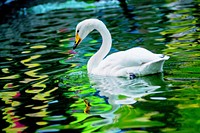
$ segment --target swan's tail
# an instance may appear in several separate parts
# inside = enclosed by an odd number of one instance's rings
[[[152,74],[162,72],[163,70],[163,65],[166,59],[167,60],[171,57],[167,56],[165,56],[156,60],[154,60],[145,64],[144,65],[140,67],[140,75],[139,73],[140,76]]]

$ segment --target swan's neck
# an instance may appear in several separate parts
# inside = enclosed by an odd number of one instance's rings
[[[100,48],[89,60],[87,64],[87,67],[88,73],[92,73],[92,70],[97,67],[98,67],[99,64],[109,52],[111,48],[112,42],[111,34],[110,33],[106,27],[103,23],[97,23],[95,27],[96,30],[99,31],[102,37],[102,44]]]

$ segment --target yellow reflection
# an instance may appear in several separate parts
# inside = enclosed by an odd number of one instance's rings
[[[21,132],[28,127],[26,127],[26,126],[21,123],[20,124],[20,120],[24,118],[21,118],[18,116],[17,117],[13,111],[15,109],[11,107],[8,107],[1,110],[5,112],[2,113],[5,115],[3,118],[7,123],[8,121],[9,125],[8,127],[3,129],[2,131],[4,131],[8,133],[17,133]]]
[[[58,89],[58,87],[56,87],[52,89],[43,93],[39,93],[32,98],[32,99],[41,100],[48,100],[51,98],[46,99],[45,97],[47,97],[51,96],[50,93]]]
[[[21,61],[21,63],[25,65],[26,66],[28,66],[28,68],[31,68],[36,67],[41,65],[37,63],[28,64],[25,62],[30,62],[30,61],[38,58],[42,56],[40,55],[35,55],[33,56],[32,56],[29,58]]]
[[[41,121],[40,122],[36,122],[37,125],[47,125],[48,123],[49,122]]]
[[[45,80],[43,80],[32,85],[32,87],[39,87],[46,88],[46,84],[42,83],[48,80],[47,76],[48,78],[48,75],[37,75],[37,73],[35,73],[43,68],[39,68],[37,69],[25,72],[25,74],[31,77],[35,77],[38,79],[30,79],[27,81],[28,80],[22,81],[20,82],[30,82],[30,81],[43,79]],[[45,77],[46,79],[44,79]],[[36,91],[35,93],[37,93]]]
[[[26,78],[26,79],[23,80],[25,81],[19,81],[22,83],[28,83],[37,79]]]
[[[17,92],[1,92],[0,94],[0,98],[3,99],[1,100],[5,102],[5,104],[12,104],[13,101],[11,99],[19,93]]]
[[[12,83],[8,83],[6,84],[5,84],[3,88],[5,89],[10,88],[15,88],[19,86],[20,85],[15,85],[15,87]]]
[[[157,38],[154,40],[159,41],[165,41],[167,39],[163,38]]]
[[[29,114],[25,114],[26,116],[35,117],[43,117],[48,116],[48,112],[46,111],[46,107],[45,109],[40,110],[40,112],[33,113]]]
[[[61,44],[58,46],[63,47],[64,47],[64,44]]]
[[[14,59],[11,58],[6,58],[6,60],[10,61]]]
[[[41,84],[44,82],[48,80],[49,79],[45,79],[32,85],[34,87],[39,87],[46,88],[46,84]],[[44,77],[45,77],[45,76],[44,75]]]
[[[24,54],[29,53],[32,51],[23,51],[20,53]]]
[[[35,105],[27,105],[24,107],[29,108],[30,108],[34,106]]]
[[[44,105],[42,106],[35,106],[31,108],[33,109],[37,109],[35,110],[42,109],[48,107],[48,105]]]
[[[70,40],[68,37],[67,39],[62,39],[58,41],[60,42],[70,41]]]
[[[21,126],[21,125],[17,124],[16,125],[15,124],[11,124],[10,126],[2,130],[8,133],[19,133],[21,132],[27,128],[26,126]],[[15,122],[15,123],[18,123],[18,122]],[[18,127],[18,125],[20,126]],[[14,126],[15,125],[15,126]]]
[[[48,75],[35,75],[38,74],[34,72],[41,70],[43,68],[39,68],[37,69],[25,72],[25,74],[29,75],[27,76],[35,77],[39,77],[40,79],[48,77]]]
[[[13,75],[4,77],[0,77],[0,79],[16,79],[20,77],[18,74]]]
[[[29,48],[34,49],[40,49],[48,47],[45,45],[38,45],[36,46],[32,46]]]
[[[21,103],[17,101],[13,101],[11,104],[12,107],[19,106],[20,104]]]
[[[26,93],[30,93],[35,94],[40,92],[44,90],[43,88],[39,89],[29,89],[25,90]]]
[[[84,99],[84,104],[85,102],[86,108],[84,109],[84,113],[89,114],[90,112],[90,106],[91,108],[90,102],[86,99]]]
[[[9,73],[9,69],[7,68],[3,68],[2,71],[4,73]]]
[[[200,108],[200,105],[198,104],[179,104],[178,106],[177,104],[177,108],[181,109],[185,109],[190,108],[188,109],[196,108]]]
[[[46,86],[43,82],[47,81],[49,79],[44,79],[44,78],[46,78],[49,76],[47,75],[37,75],[37,73],[35,73],[43,68],[37,68],[39,69],[32,70],[25,72],[25,74],[31,77],[35,77],[35,79],[32,79],[28,78],[23,81],[19,81],[22,83],[26,83],[36,80],[36,81],[39,80],[43,79],[43,80],[32,85],[32,87],[46,88]],[[35,55],[33,56],[32,56],[29,58],[21,61],[21,63],[25,65],[26,66],[28,66],[28,68],[31,68],[40,66],[40,64],[36,63],[29,63],[29,64],[26,62],[31,62],[31,61],[40,57],[42,56],[40,55]],[[26,90],[26,92],[31,93],[37,93],[43,90],[43,89],[38,90],[38,89],[36,90]],[[45,47],[43,46],[37,46],[41,48],[41,47]]]
[[[161,129],[162,132],[169,132],[167,133],[171,132],[174,132],[178,129],[174,128],[170,128],[169,127]]]

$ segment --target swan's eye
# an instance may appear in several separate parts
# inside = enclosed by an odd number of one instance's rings
[[[79,33],[79,30],[77,30],[77,33]]]

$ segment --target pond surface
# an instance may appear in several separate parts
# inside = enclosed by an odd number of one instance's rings
[[[42,3],[17,9],[13,14],[7,15],[5,20],[2,19],[0,26],[0,84],[1,122],[0,126],[3,132],[13,133],[26,132],[35,132],[39,133],[48,132],[104,132],[108,133],[135,132],[133,133],[160,132],[195,133],[200,132],[200,42],[199,26],[200,22],[200,4],[199,0],[161,1],[157,2],[141,0],[137,2],[135,1],[119,2],[114,0],[109,2],[84,2],[66,1]],[[72,50],[74,39],[74,32],[76,24],[87,18],[97,18],[101,20],[106,24],[112,35],[113,39],[113,45],[110,53],[127,49],[138,46],[146,48],[156,53],[162,53],[170,56],[169,60],[165,62],[163,73],[137,78],[130,80],[123,78],[96,76],[88,76],[86,68],[87,61],[98,49],[101,43],[101,36],[95,31],[87,37],[75,51]],[[65,31],[60,34],[60,30]]]

